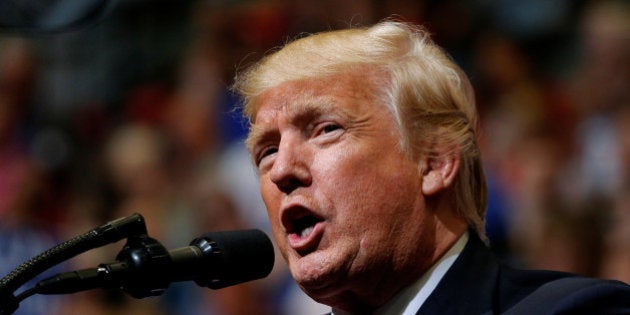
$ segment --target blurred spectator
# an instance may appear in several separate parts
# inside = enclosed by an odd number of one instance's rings
[[[607,224],[600,230],[599,237],[606,240],[607,254],[601,257],[597,251],[591,252],[599,259],[597,267],[604,268],[603,275],[607,277],[626,279],[627,269],[609,267],[614,264],[630,266],[630,261],[622,248],[630,248],[630,243],[625,235],[624,228],[620,227],[628,211],[624,201],[630,179],[627,155],[627,128],[622,126],[627,123],[627,113],[630,106],[630,32],[630,4],[626,1],[614,1],[594,1],[585,6],[579,30],[582,50],[582,55],[572,76],[570,94],[579,116],[579,121],[574,135],[577,148],[573,157],[566,165],[571,169],[565,169],[566,181],[562,183],[567,199],[571,201],[570,208],[577,210],[590,209]],[[611,269],[615,269],[620,274],[614,275]]]
[[[471,76],[476,89],[483,127],[482,148],[491,187],[488,233],[501,255],[531,267],[552,268],[630,281],[629,193],[630,181],[630,110],[630,9],[627,1],[476,1],[458,0],[440,1],[366,0],[345,2],[300,0],[192,1],[180,2],[141,0],[121,3],[100,25],[71,34],[25,40],[6,38],[0,39],[0,240],[3,275],[27,259],[60,241],[77,235],[114,218],[137,212],[145,214],[150,234],[170,248],[183,246],[200,233],[222,229],[269,228],[253,170],[241,142],[245,125],[235,107],[239,103],[228,90],[235,70],[292,37],[343,26],[369,24],[390,16],[423,24]],[[128,314],[321,314],[327,310],[309,300],[288,277],[280,256],[269,279],[218,291],[197,288],[192,284],[174,285],[162,298],[133,300],[119,293],[95,291],[64,297],[69,303],[59,313]],[[79,256],[71,264],[82,269],[113,260],[122,243]],[[59,299],[34,296],[19,308],[25,314],[50,314]]]
[[[54,194],[48,175],[38,164],[31,152],[32,123],[31,119],[32,101],[31,96],[35,87],[37,65],[31,44],[24,40],[7,38],[0,40],[0,262],[0,275],[4,276],[29,259],[55,245],[56,239],[56,207],[63,199]],[[39,297],[31,298],[15,314],[33,314],[53,311],[58,307],[59,299],[54,297]],[[18,291],[31,287],[35,282],[31,281]]]

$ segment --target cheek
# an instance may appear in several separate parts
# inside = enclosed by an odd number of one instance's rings
[[[416,195],[420,193],[420,181],[415,164],[396,155],[379,152],[375,153],[354,154],[350,153],[326,156],[319,159],[314,164],[318,174],[314,174],[321,180],[316,182],[321,190],[326,190],[330,199],[347,204],[354,204],[357,211],[362,211],[366,209],[372,209],[376,211],[379,206],[390,206],[398,205],[406,199],[415,199]],[[391,213],[391,209],[381,209],[381,211]],[[364,213],[356,212],[357,216]]]
[[[410,220],[420,220],[418,216],[422,214],[421,191],[421,182],[418,177],[416,165],[408,161],[389,157],[385,155],[375,157],[364,155],[335,164],[329,163],[328,166],[334,165],[334,169],[330,168],[323,172],[321,176],[328,187],[319,187],[327,192],[327,197],[334,206],[337,212],[335,215],[338,222],[345,224],[347,229],[370,236],[379,238],[381,233],[406,233],[400,229]]]

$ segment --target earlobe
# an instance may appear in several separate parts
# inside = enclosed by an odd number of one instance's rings
[[[425,168],[422,174],[422,190],[424,195],[427,196],[432,195],[444,190],[453,184],[454,180],[459,168],[460,160],[458,156],[454,155],[448,155],[435,158],[429,158],[425,166]]]

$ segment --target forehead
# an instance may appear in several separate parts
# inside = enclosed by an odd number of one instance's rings
[[[379,93],[374,82],[379,80],[374,71],[359,70],[350,71],[322,78],[311,78],[295,81],[285,82],[262,93],[254,101],[256,107],[252,119],[253,126],[281,113],[286,116],[291,117],[308,112],[324,112],[335,111],[349,113],[367,105],[373,106],[378,103],[376,99]]]

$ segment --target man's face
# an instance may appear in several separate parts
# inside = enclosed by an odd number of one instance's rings
[[[410,159],[400,148],[400,135],[392,114],[377,98],[371,85],[368,72],[364,71],[332,76],[325,79],[314,79],[284,83],[261,94],[256,100],[258,108],[248,142],[253,158],[259,169],[261,192],[266,205],[276,241],[296,281],[312,297],[324,303],[334,301],[347,294],[362,296],[365,292],[375,292],[374,286],[404,285],[418,275],[410,271],[402,282],[393,275],[405,274],[405,269],[418,270],[431,250],[433,240],[423,235],[428,224],[423,197],[421,191],[422,181],[418,163]]]

